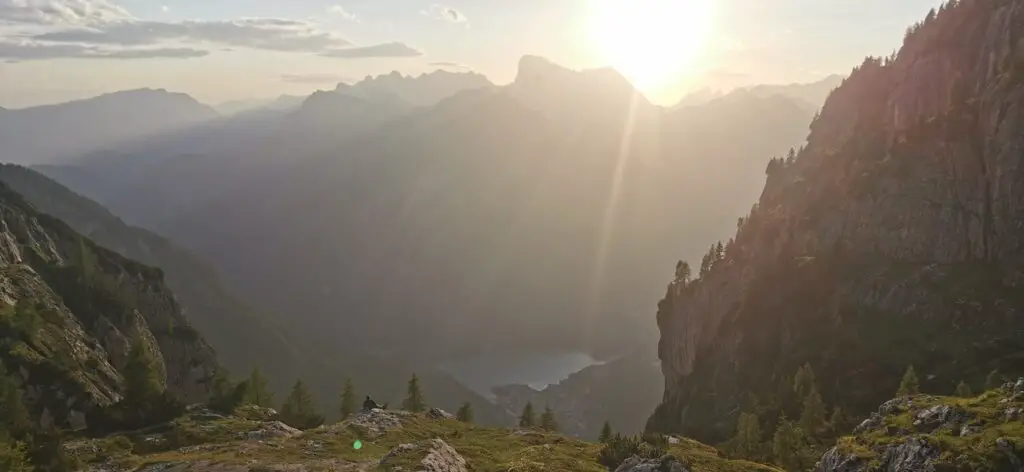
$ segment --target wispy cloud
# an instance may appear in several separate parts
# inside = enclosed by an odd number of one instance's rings
[[[39,41],[66,43],[78,43],[131,46],[138,45],[152,45],[167,41],[209,43],[265,50],[319,52],[352,44],[346,40],[330,33],[318,31],[310,24],[303,21],[272,18],[250,18],[231,21],[189,21],[183,22],[121,21],[96,28],[80,28],[37,34],[32,38]]]
[[[94,25],[131,18],[127,11],[109,0],[0,0],[0,24],[72,25]]]
[[[140,48],[113,50],[108,50],[75,44],[62,44],[58,45],[50,44],[0,42],[0,58],[16,61],[23,61],[76,58],[85,59],[142,59],[163,58],[186,59],[206,56],[208,51],[190,48]]]
[[[414,57],[423,56],[422,52],[412,47],[400,42],[387,43],[369,46],[330,50],[321,55],[329,57],[349,59],[370,58],[382,58],[389,57],[393,58],[406,57]]]
[[[328,12],[335,15],[348,20],[354,21],[358,20],[358,17],[340,5],[333,5],[328,8]]]
[[[469,68],[469,66],[461,63],[446,61],[439,61],[435,62],[429,62],[428,66],[447,68]]]
[[[290,83],[311,84],[337,83],[349,80],[347,77],[341,75],[325,73],[308,73],[306,74],[283,74],[279,77],[281,81]]]
[[[421,11],[421,14],[434,18],[455,23],[465,23],[469,20],[465,15],[458,10],[452,7],[439,4],[433,4],[428,8]]]
[[[278,18],[244,18],[231,20],[155,21],[136,18],[111,0],[0,0],[0,58],[19,60],[69,58],[91,58],[200,57],[214,51],[233,49],[249,49],[314,54],[334,58],[413,57],[423,55],[420,51],[403,43],[395,42],[356,47],[348,40],[318,26],[316,21]],[[333,5],[328,11],[348,20],[359,21],[358,17],[340,5]],[[460,12],[446,14],[452,22],[461,17]],[[169,13],[170,7],[162,4],[161,10]]]

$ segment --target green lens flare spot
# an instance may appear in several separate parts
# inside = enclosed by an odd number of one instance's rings
[[[353,449],[358,450],[362,448],[363,444],[360,440],[355,440],[352,445]]]

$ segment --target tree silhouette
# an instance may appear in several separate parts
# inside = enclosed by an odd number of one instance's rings
[[[282,406],[280,414],[281,421],[295,428],[302,429],[310,429],[321,425],[324,421],[324,417],[316,412],[313,399],[310,393],[302,380],[298,379],[293,385],[292,390]]]
[[[407,385],[407,395],[403,403],[403,409],[414,413],[423,412],[426,408],[425,403],[425,399],[419,384],[419,380],[416,374],[413,374]]]
[[[532,428],[535,424],[535,416],[532,404],[530,401],[525,406],[521,414],[519,421],[519,426],[525,428]]]
[[[345,382],[340,398],[340,410],[339,408],[340,418],[343,420],[347,419],[351,415],[356,412],[357,404],[357,399],[354,390],[354,386],[350,377]]]
[[[474,422],[474,414],[471,403],[467,401],[468,402],[464,402],[457,412],[456,418],[460,421],[470,424]]]
[[[916,395],[920,393],[918,376],[917,378],[913,365],[909,365],[901,381],[897,394],[899,396]]]
[[[540,428],[545,431],[552,432],[556,432],[560,429],[554,413],[550,406],[545,406],[544,412],[542,414],[540,418]]]
[[[610,423],[607,421],[605,421],[602,428],[599,438],[600,443],[607,444],[612,438],[613,434]]]
[[[248,381],[248,390],[246,400],[247,403],[266,408],[273,408],[274,403],[273,394],[269,391],[267,379],[263,376],[258,367],[254,367],[251,372]]]

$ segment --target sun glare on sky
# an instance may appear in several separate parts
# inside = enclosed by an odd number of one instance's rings
[[[604,62],[618,70],[640,88],[653,88],[677,79],[687,72],[707,44],[711,29],[714,0],[592,0],[592,9],[590,21],[591,44],[597,54]]]

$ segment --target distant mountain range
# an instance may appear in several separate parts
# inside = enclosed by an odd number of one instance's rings
[[[224,272],[227,288],[288,327],[288,332],[319,357],[336,358],[367,352],[381,362],[413,358],[428,364],[467,354],[528,349],[540,351],[579,350],[610,356],[654,341],[653,304],[673,268],[664,261],[700,257],[708,243],[730,233],[763,182],[763,164],[802,142],[813,112],[794,99],[741,90],[695,106],[669,110],[654,106],[613,70],[572,71],[537,57],[524,57],[514,83],[499,88],[471,74],[436,73],[414,78],[393,74],[311,95],[296,110],[252,110],[78,156],[72,165],[37,166],[40,171],[111,209],[131,224],[142,225],[193,249]],[[447,88],[423,83],[449,81]]]
[[[209,124],[169,139],[191,149],[187,155],[149,151],[145,142],[117,154],[88,156],[73,167],[39,169],[97,199],[124,217],[180,240],[213,260],[243,295],[272,311],[293,313],[288,320],[303,336],[336,338],[357,322],[360,335],[345,337],[345,343],[369,350],[394,349],[393,355],[438,359],[488,349],[510,349],[528,339],[534,348],[614,354],[619,344],[654,338],[653,327],[644,320],[672,268],[663,263],[668,258],[693,258],[707,243],[729,232],[764,178],[758,164],[799,144],[812,113],[785,99],[738,92],[697,107],[668,111],[653,105],[613,70],[571,71],[536,57],[524,57],[515,83],[497,88],[473,74],[436,73],[414,78],[391,74],[309,97],[298,110],[266,119],[261,129],[241,125],[231,147],[192,148]],[[414,106],[427,100],[414,92],[422,88],[453,94],[434,106]],[[235,126],[240,118],[232,117],[217,126]]]
[[[768,98],[776,94],[794,100],[813,111],[817,111],[824,103],[829,94],[845,80],[845,76],[836,74],[812,83],[796,83],[781,85],[759,85],[737,89],[749,91],[757,96]],[[675,107],[681,107],[699,105],[724,96],[725,92],[713,90],[709,88],[704,88],[689,94],[681,99]]]
[[[45,163],[68,162],[73,158],[84,153],[108,149],[129,141],[187,127],[210,120],[218,116],[216,111],[187,95],[163,90],[141,89],[102,95],[94,98],[61,104],[7,111],[0,114],[0,161],[37,164]]]

